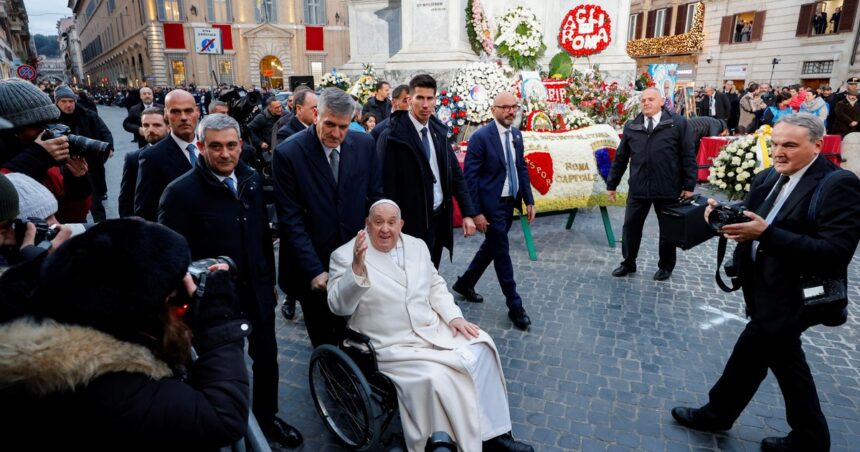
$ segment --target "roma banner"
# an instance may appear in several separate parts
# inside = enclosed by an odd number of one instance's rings
[[[608,125],[596,125],[567,132],[557,133],[522,132],[525,157],[528,169],[537,212],[559,211],[592,206],[626,206],[628,185],[626,172],[618,187],[616,201],[610,202],[606,193],[606,180],[620,140],[615,129]]]

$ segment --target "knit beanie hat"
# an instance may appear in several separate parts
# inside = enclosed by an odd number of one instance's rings
[[[159,316],[163,311],[166,298],[180,286],[191,260],[190,249],[185,238],[165,226],[135,218],[102,221],[83,233],[68,240],[47,257],[41,268],[42,282],[36,294],[33,307],[35,315],[50,317],[60,322],[92,327],[122,340],[146,344],[142,339],[148,335],[158,337],[162,323]]]
[[[11,122],[14,126],[18,127],[56,120],[60,115],[60,111],[52,102],[49,96],[30,83],[22,80],[10,79],[0,81],[0,116]]]
[[[19,197],[14,185],[5,175],[0,174],[0,222],[15,219],[19,213]]]
[[[58,209],[58,202],[52,193],[42,184],[28,176],[22,173],[11,173],[6,176],[12,183],[17,191],[19,198],[19,205],[20,211],[18,218],[24,220],[32,217],[43,219],[55,214]]]
[[[54,98],[55,102],[63,98],[67,98],[76,99],[75,95],[71,88],[65,85],[61,85],[55,89],[54,94]]]

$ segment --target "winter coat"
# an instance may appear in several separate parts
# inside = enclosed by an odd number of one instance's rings
[[[743,126],[747,132],[751,132],[750,127],[756,119],[757,113],[765,107],[765,105],[762,99],[750,93],[747,93],[739,100],[740,114],[738,126]]]
[[[256,115],[248,125],[250,136],[253,146],[259,150],[263,143],[271,145],[270,140],[272,135],[272,129],[280,117],[272,115],[268,110],[264,110]],[[269,150],[273,150],[270,145]]]
[[[640,113],[637,117],[625,124],[622,139],[617,150],[607,181],[607,189],[615,191],[629,163],[630,169],[628,196],[636,198],[667,199],[677,198],[682,191],[693,191],[696,183],[696,150],[694,146],[692,128],[688,126],[686,119],[679,115],[674,115],[663,108],[660,120],[649,135],[644,124],[644,115]]]
[[[91,139],[97,140],[110,143],[110,148],[113,149],[113,138],[110,131],[102,119],[94,112],[85,108],[76,108],[72,115],[61,114],[58,121],[66,125],[71,129],[71,133]],[[91,154],[87,154],[88,173],[92,181],[94,192],[101,194],[107,193],[106,178],[104,164],[112,153],[105,152],[98,155]]]
[[[378,101],[375,96],[372,96],[362,108],[362,116],[368,113],[376,117],[377,124],[378,123],[388,118],[391,114],[392,104],[390,100],[386,98],[384,101]]]
[[[835,112],[833,116],[832,133],[837,134],[844,137],[846,134],[858,131],[857,125],[851,127],[850,122],[860,122],[860,102],[855,102],[853,106],[846,99],[837,103],[835,107]]]

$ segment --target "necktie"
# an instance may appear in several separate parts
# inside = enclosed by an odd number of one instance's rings
[[[507,169],[509,184],[509,196],[515,197],[518,192],[518,183],[515,158],[510,145],[510,130],[505,130],[505,150],[507,158]]]
[[[760,212],[757,212],[761,217],[766,219],[774,206],[777,199],[784,186],[789,180],[789,176],[784,175],[780,175],[779,179],[771,192],[765,200],[760,208]]]
[[[189,154],[190,164],[191,162],[192,167],[196,166],[197,158],[195,151],[195,147],[193,144],[189,144],[186,148]]]
[[[338,182],[339,170],[339,153],[338,149],[333,149],[330,154],[329,161],[330,159],[330,164],[336,184]]]
[[[227,186],[233,193],[234,195],[238,196],[238,192],[234,181],[231,177],[224,178],[224,182]]]
[[[709,113],[712,117],[716,116],[715,107],[715,99],[714,97],[710,97],[710,102]]]
[[[429,128],[425,127],[421,129],[422,141],[424,149],[425,157],[430,160],[431,153],[431,149],[428,134],[428,129]]]
[[[650,135],[652,133],[653,129],[653,118],[651,117],[647,117],[647,131]]]

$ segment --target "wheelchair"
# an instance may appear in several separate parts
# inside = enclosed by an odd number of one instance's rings
[[[390,379],[379,371],[375,351],[369,337],[353,330],[347,329],[345,342],[339,347],[327,344],[317,347],[312,354],[309,367],[309,385],[316,410],[326,427],[342,445],[351,450],[366,451],[375,447],[398,411],[398,406],[396,390]]]

